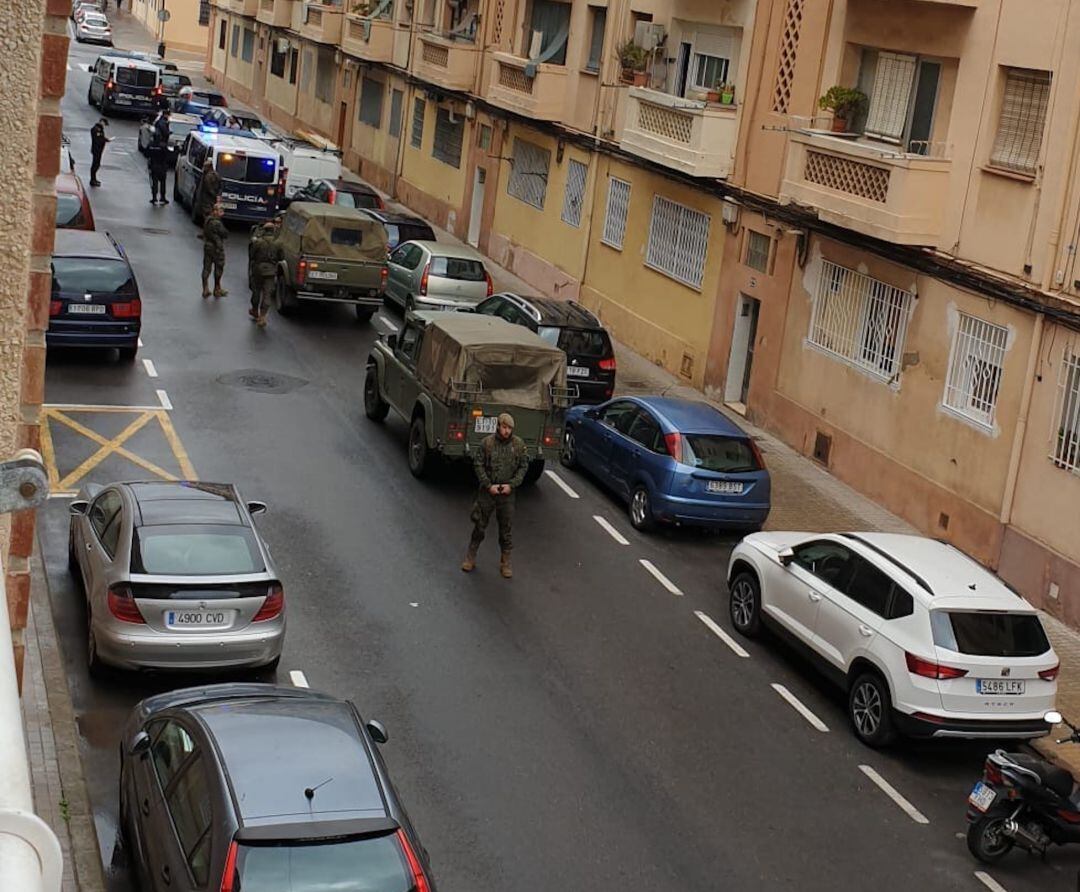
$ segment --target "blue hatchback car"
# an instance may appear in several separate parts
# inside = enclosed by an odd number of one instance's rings
[[[753,530],[761,528],[770,510],[771,482],[761,454],[751,437],[719,411],[702,402],[662,397],[628,397],[615,399],[594,407],[576,405],[568,411],[565,426],[562,462],[568,467],[582,466],[628,502],[631,524],[644,531],[659,523],[667,523]]]

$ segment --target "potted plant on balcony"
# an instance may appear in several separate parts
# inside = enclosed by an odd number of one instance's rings
[[[622,82],[639,86],[647,86],[648,78],[646,70],[648,59],[648,52],[642,47],[638,45],[631,39],[621,46],[618,51],[619,60],[622,67]]]
[[[868,97],[861,90],[834,85],[819,99],[819,108],[833,112],[832,131],[841,133],[846,132],[851,121],[856,118],[868,102]]]
[[[725,83],[721,83],[717,88],[719,95],[720,104],[725,105],[730,105],[734,104],[735,88],[734,84]]]

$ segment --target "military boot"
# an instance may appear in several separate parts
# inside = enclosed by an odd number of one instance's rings
[[[218,298],[226,296],[229,292],[227,290],[222,288],[220,279],[215,279],[215,286],[214,290],[213,295]]]
[[[502,576],[507,579],[512,578],[513,574],[511,563],[511,554],[508,550],[501,553],[500,564],[500,571]]]
[[[465,556],[461,564],[461,570],[464,572],[470,572],[474,571],[478,548],[477,544],[470,542]]]
[[[208,281],[204,278],[202,281],[202,295],[201,295],[204,299],[210,297],[211,293],[208,286]]]

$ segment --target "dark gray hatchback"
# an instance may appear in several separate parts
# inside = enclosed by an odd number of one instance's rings
[[[302,892],[335,892],[344,888],[375,892],[435,892],[426,852],[419,842],[374,744],[386,742],[386,731],[375,721],[364,723],[351,703],[305,689],[261,684],[222,684],[175,691],[141,700],[129,718],[121,742],[120,824],[130,863],[142,892]]]

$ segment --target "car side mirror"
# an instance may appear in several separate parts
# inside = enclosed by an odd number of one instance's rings
[[[250,514],[257,515],[266,513],[268,509],[266,503],[259,501],[251,501],[247,503],[247,508]]]
[[[387,346],[390,350],[396,350],[398,345],[398,338],[397,334],[387,334],[385,337],[385,342]]]
[[[388,740],[388,733],[382,723],[376,720],[369,720],[365,726],[371,738],[378,744],[385,744]]]
[[[1064,718],[1061,713],[1055,710],[1051,710],[1044,714],[1044,721],[1051,726],[1061,724],[1064,722]]]
[[[82,516],[88,513],[90,503],[85,500],[78,500],[71,503],[70,504],[68,509],[71,516]]]
[[[134,737],[128,749],[128,753],[133,757],[143,755],[149,752],[151,742],[149,734],[145,731],[139,731]]]
[[[789,566],[795,560],[795,555],[792,548],[788,547],[778,552],[778,559],[781,565],[785,567]]]

